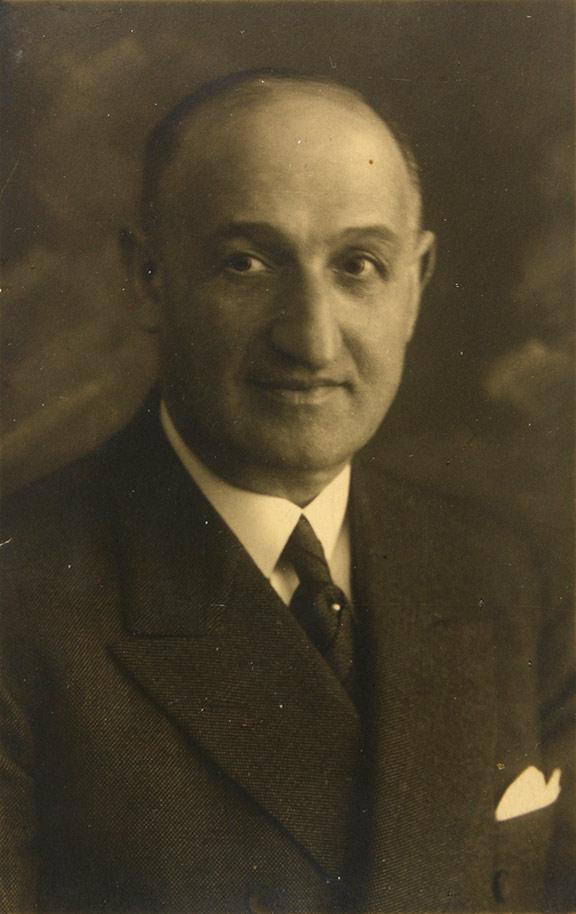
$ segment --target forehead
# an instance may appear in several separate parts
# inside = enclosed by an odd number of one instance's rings
[[[387,219],[399,224],[409,221],[414,195],[403,154],[383,121],[354,94],[334,86],[281,84],[277,86],[263,85],[260,93],[256,85],[247,96],[213,100],[191,115],[183,126],[172,161],[167,164],[159,190],[162,221],[179,221],[189,212],[204,225],[228,219],[254,219],[326,222],[340,220],[371,224]]]

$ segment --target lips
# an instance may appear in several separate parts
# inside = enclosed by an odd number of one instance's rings
[[[323,377],[315,378],[305,378],[293,376],[274,376],[270,377],[255,377],[250,379],[252,383],[259,387],[275,390],[310,391],[326,388],[342,387],[347,385],[345,381],[336,379]]]
[[[289,404],[295,406],[314,406],[322,404],[345,389],[348,385],[343,381],[331,378],[306,378],[290,376],[254,378],[250,382],[266,395],[279,403]]]

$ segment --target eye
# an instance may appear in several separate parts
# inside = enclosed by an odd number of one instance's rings
[[[252,254],[241,252],[236,252],[227,256],[225,260],[225,268],[230,272],[241,275],[258,273],[268,270],[267,265],[259,258]]]
[[[339,266],[340,271],[351,277],[369,278],[376,275],[383,275],[383,267],[372,258],[363,254],[352,254],[345,257],[340,261]]]
[[[342,264],[342,269],[347,273],[355,276],[362,275],[370,271],[370,269],[374,267],[373,263],[367,260],[367,258],[359,256],[352,257],[348,257]]]

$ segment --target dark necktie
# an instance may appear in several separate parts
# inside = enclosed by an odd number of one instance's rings
[[[333,583],[322,546],[307,519],[302,514],[285,547],[283,555],[292,565],[300,581],[291,601],[290,608],[311,640],[330,665],[344,686],[350,691],[352,687],[354,641],[352,612],[350,604],[344,593]]]

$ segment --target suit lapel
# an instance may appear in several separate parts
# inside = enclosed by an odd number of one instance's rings
[[[345,853],[344,831],[353,771],[359,749],[359,726],[356,712],[347,695],[296,622],[231,533],[182,470],[164,444],[162,461],[154,460],[140,478],[120,487],[117,510],[122,577],[127,583],[125,597],[127,637],[110,647],[118,663],[180,731],[288,832],[326,873],[335,878],[341,874]]]
[[[419,910],[417,898],[436,899],[440,909],[451,910],[469,900],[471,873],[483,871],[471,854],[469,872],[462,871],[467,852],[466,842],[473,837],[477,854],[481,816],[491,802],[495,732],[491,621],[467,594],[462,568],[452,566],[437,533],[438,523],[428,525],[421,507],[394,485],[379,484],[382,494],[378,500],[357,475],[353,495],[354,572],[359,605],[364,609],[368,635],[369,755],[372,760],[372,828],[369,834],[369,866],[362,879],[367,910]],[[460,901],[460,879],[466,882],[468,895]],[[439,566],[446,572],[439,581]]]
[[[138,437],[138,463],[143,449],[151,454],[138,478],[119,479],[116,519],[125,596],[127,636],[110,647],[120,666],[197,749],[206,755],[296,841],[330,878],[340,876],[346,856],[344,827],[353,772],[361,745],[357,714],[344,691],[239,544],[190,481],[157,431],[149,443]],[[461,570],[437,554],[442,548],[420,510],[399,487],[379,484],[380,496],[356,474],[352,498],[353,564],[357,602],[364,613],[368,645],[369,740],[372,824],[366,833],[367,867],[361,878],[365,910],[415,910],[420,891],[448,909],[458,903],[464,846],[491,800],[494,731],[491,620],[466,597]],[[442,565],[442,581],[431,572]]]

